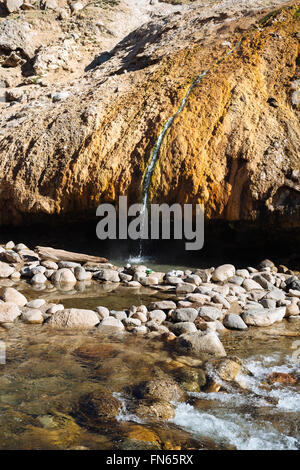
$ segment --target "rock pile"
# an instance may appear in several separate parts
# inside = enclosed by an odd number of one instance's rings
[[[68,288],[78,283],[94,283],[120,285],[136,289],[145,286],[172,296],[172,300],[156,300],[147,305],[130,306],[122,311],[110,310],[103,305],[93,309],[64,308],[63,304],[49,304],[42,298],[28,301],[24,295],[13,287],[7,287],[2,290],[0,304],[0,326],[7,327],[18,319],[29,324],[41,324],[45,322],[49,327],[90,329],[96,327],[101,331],[129,332],[153,338],[162,337],[169,341],[174,340],[174,345],[178,350],[197,355],[210,354],[217,356],[225,356],[226,352],[218,336],[228,330],[246,330],[249,326],[266,327],[287,318],[300,319],[300,284],[299,273],[294,273],[284,266],[276,267],[273,262],[266,260],[256,268],[237,269],[232,265],[223,265],[216,268],[164,272],[155,272],[145,266],[128,264],[121,269],[106,262],[86,261],[95,258],[84,255],[58,250],[38,248],[32,251],[22,243],[16,245],[11,241],[0,247],[0,279],[9,278],[14,282],[23,277],[33,287],[41,291],[48,286]],[[59,253],[65,260],[58,260]],[[82,262],[72,261],[72,256],[76,259]]]

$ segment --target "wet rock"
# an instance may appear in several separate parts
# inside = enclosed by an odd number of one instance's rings
[[[0,261],[0,278],[8,278],[15,270],[15,269],[7,264],[7,263]]]
[[[240,316],[232,313],[230,313],[226,315],[223,321],[224,326],[229,329],[244,330],[246,330],[248,327]]]
[[[62,311],[58,311],[51,316],[48,323],[51,327],[62,328],[80,328],[82,329],[91,328],[98,324],[99,324],[99,319],[95,312],[91,310],[88,310],[72,308],[70,309],[66,309]]]
[[[198,311],[196,309],[192,308],[177,308],[179,309],[175,309],[172,313],[172,317],[173,321],[178,322],[194,322],[198,315]]]
[[[99,360],[116,357],[118,350],[113,346],[115,345],[107,344],[103,343],[103,344],[88,345],[77,348],[74,352],[75,355],[83,359],[90,360]]]
[[[191,333],[182,335],[176,339],[176,344],[178,348],[192,354],[197,355],[203,353],[212,354],[218,356],[226,356],[225,350],[218,336],[215,332],[207,332],[198,331],[195,333]]]
[[[144,381],[134,387],[133,392],[134,396],[140,399],[147,399],[163,401],[171,402],[172,401],[179,401],[183,400],[185,395],[183,391],[177,383],[172,379],[168,377],[163,377],[155,379],[148,381]]]
[[[27,301],[26,297],[15,289],[11,287],[5,288],[2,294],[2,298],[5,302],[9,302],[19,306],[20,307],[22,307],[26,305],[28,301]]]
[[[101,425],[105,421],[110,421],[116,419],[121,409],[121,404],[119,400],[114,397],[108,392],[103,390],[99,390],[83,396],[80,399],[76,410],[80,414],[80,418],[84,419],[89,424],[93,426],[98,424]]]
[[[0,303],[0,323],[11,323],[15,321],[21,314],[21,312],[18,306],[17,305],[10,302]]]
[[[153,418],[166,420],[173,419],[175,415],[175,410],[172,404],[165,400],[155,400],[146,399],[142,400],[135,401],[129,409],[130,412],[143,419],[148,418]]]
[[[286,307],[282,307],[274,309],[260,309],[248,310],[242,314],[242,318],[248,326],[269,326],[276,322],[282,321],[285,315],[286,311]]]
[[[226,264],[216,268],[214,272],[212,274],[212,279],[215,281],[220,282],[224,282],[228,280],[230,278],[234,276],[236,271],[234,266],[230,264]]]
[[[227,381],[233,381],[242,370],[242,366],[240,362],[241,361],[236,361],[230,358],[226,358],[224,359],[218,360],[211,363],[212,364],[214,373],[216,373],[222,380]]]
[[[297,379],[291,375],[289,374],[278,372],[274,372],[267,377],[267,381],[271,384],[276,383],[278,383],[286,385],[293,385],[297,383]]]

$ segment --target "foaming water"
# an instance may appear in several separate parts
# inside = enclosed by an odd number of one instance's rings
[[[299,364],[295,363],[289,355],[282,357],[278,352],[270,356],[257,355],[245,361],[245,365],[250,374],[239,374],[235,380],[244,387],[240,389],[219,379],[217,380],[222,386],[222,391],[211,393],[189,393],[190,397],[198,400],[198,407],[185,403],[176,404],[176,413],[173,423],[182,427],[198,436],[212,437],[219,445],[230,445],[240,450],[293,450],[300,449],[300,434],[295,436],[295,432],[290,435],[294,423],[299,421],[300,403],[300,397],[299,388],[293,385],[272,384],[272,387],[265,386],[267,377],[274,372],[280,372],[294,376],[299,374]],[[201,403],[207,403],[204,413],[201,408]],[[283,415],[286,421],[282,422]]]
[[[239,450],[296,450],[300,448],[300,444],[298,440],[292,437],[281,434],[274,429],[271,424],[265,422],[263,428],[252,422],[249,415],[242,416],[234,413],[224,413],[224,416],[218,417],[213,414],[200,412],[190,405],[185,403],[181,403],[176,405],[176,414],[172,422],[198,435],[212,438],[220,444],[227,445],[232,445]]]

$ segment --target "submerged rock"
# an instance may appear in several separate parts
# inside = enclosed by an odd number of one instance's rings
[[[92,425],[98,424],[102,425],[104,421],[116,419],[121,409],[121,402],[111,394],[108,392],[103,390],[99,390],[83,396],[80,399],[76,409],[79,413],[81,418],[89,424]]]

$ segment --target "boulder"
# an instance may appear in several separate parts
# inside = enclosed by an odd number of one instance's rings
[[[153,321],[154,321],[159,324],[163,323],[166,319],[166,313],[165,315],[164,311],[160,310],[156,309],[158,310],[152,310],[149,315],[149,319]]]
[[[41,307],[46,304],[46,301],[43,299],[34,299],[26,304],[26,307],[31,308],[37,309]]]
[[[166,420],[173,419],[175,416],[175,410],[172,404],[165,400],[157,400],[145,399],[143,400],[134,400],[131,404],[128,411],[132,413],[140,418],[145,419],[150,418]]]
[[[16,270],[8,264],[4,262],[0,261],[0,278],[7,278]]]
[[[184,334],[180,336],[176,339],[176,344],[179,349],[191,354],[198,355],[202,353],[211,354],[218,356],[226,356],[226,352],[218,336],[215,332],[208,332],[196,331],[198,332]]]
[[[194,308],[177,308],[179,309],[175,309],[172,313],[172,317],[173,321],[178,322],[194,322],[198,315],[198,311]]]
[[[234,266],[230,264],[225,264],[216,268],[214,272],[212,274],[212,279],[215,281],[220,282],[224,282],[228,280],[230,278],[234,276],[236,271]]]
[[[9,13],[13,13],[19,11],[23,3],[23,0],[4,0],[4,3]]]
[[[0,324],[3,323],[10,323],[14,322],[16,318],[20,316],[21,314],[19,307],[17,305],[10,302],[0,303]]]
[[[21,318],[25,323],[30,324],[42,324],[44,320],[44,318],[41,311],[37,309],[27,309],[24,313],[23,311]]]
[[[186,294],[194,292],[195,288],[196,290],[196,285],[191,283],[186,282],[182,282],[182,283],[176,285],[176,294]]]
[[[213,321],[218,320],[222,315],[222,311],[214,307],[208,306],[203,306],[202,308],[201,306],[198,312],[198,315],[203,318],[206,319],[206,318]]]
[[[26,297],[15,289],[11,287],[5,288],[2,294],[2,298],[5,302],[9,302],[17,305],[20,307],[22,307],[26,305],[28,301],[27,301]]]
[[[112,327],[116,328],[120,330],[124,330],[125,328],[121,320],[111,316],[104,318],[99,326],[99,328],[106,327]]]
[[[80,399],[76,411],[80,417],[92,425],[95,424],[101,424],[105,421],[115,419],[118,415],[121,409],[121,402],[111,394],[103,390],[99,390],[83,396]]]
[[[164,300],[166,301],[159,301],[151,302],[149,306],[149,310],[170,310],[176,308],[176,304],[174,301],[170,301]]]
[[[223,321],[224,326],[229,329],[244,330],[248,329],[247,328],[247,326],[243,320],[240,316],[232,313],[230,313],[226,315]]]
[[[172,379],[168,377],[162,377],[164,378],[159,378],[148,381],[144,381],[133,388],[133,393],[137,398],[142,399],[149,399],[172,401],[179,401],[183,400],[184,396],[184,392],[176,382]]]
[[[73,273],[70,269],[66,268],[61,268],[54,272],[51,277],[51,282],[55,283],[53,284],[62,283],[67,283],[74,284],[76,283],[76,279]]]
[[[112,269],[103,269],[96,274],[95,277],[100,280],[118,283],[120,282],[119,272]]]
[[[192,333],[197,331],[197,329],[194,323],[192,322],[186,321],[182,321],[184,322],[179,322],[171,326],[170,325],[170,330],[175,334],[178,336],[182,334],[188,333]]]
[[[72,309],[67,309],[53,313],[48,322],[51,327],[62,328],[80,328],[82,329],[91,328],[100,323],[97,315],[94,311],[90,310],[71,308]]]
[[[242,314],[242,318],[248,326],[269,326],[276,322],[282,321],[285,315],[286,311],[286,307],[279,307],[281,308],[269,309],[255,309],[246,311]]]
[[[103,320],[105,318],[109,317],[109,310],[108,308],[101,306],[97,306],[99,307],[96,307],[95,311],[96,311],[100,319]]]

